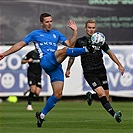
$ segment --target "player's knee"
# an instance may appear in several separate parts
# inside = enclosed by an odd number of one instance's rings
[[[107,95],[104,94],[106,93],[99,93],[98,96],[100,98]]]
[[[104,89],[100,86],[101,87],[96,88],[95,91],[100,99],[102,97],[105,96],[106,96]]]
[[[35,92],[35,95],[38,96],[39,96],[40,92]]]
[[[30,91],[33,93],[35,93],[36,88],[35,90],[35,88],[31,88]]]
[[[61,92],[59,93],[54,94],[55,97],[59,99],[63,98],[62,97],[62,93]]]
[[[106,96],[108,102],[109,100],[110,102],[110,97]]]
[[[30,88],[31,92],[36,93],[36,85],[31,85]]]
[[[39,90],[37,87],[35,93],[37,97],[38,95],[39,97],[39,95],[41,91],[40,87]]]
[[[37,96],[39,96],[39,94],[37,93],[34,94]]]

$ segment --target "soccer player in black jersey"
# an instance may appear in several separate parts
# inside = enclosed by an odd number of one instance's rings
[[[111,59],[117,64],[118,68],[122,75],[124,74],[124,68],[119,61],[112,51],[110,49],[106,42],[100,47],[99,46],[95,47],[91,45],[91,38],[92,34],[94,34],[96,30],[96,24],[95,20],[88,20],[85,25],[86,35],[78,39],[77,40],[75,46],[75,47],[80,48],[88,45],[92,46],[92,48],[91,52],[81,55],[81,63],[85,80],[86,80],[91,87],[96,93],[97,94],[91,94],[93,93],[89,92],[86,93],[88,105],[90,106],[92,104],[92,100],[94,99],[98,99],[100,100],[102,105],[106,110],[111,115],[115,118],[118,123],[120,123],[122,114],[121,111],[115,112],[110,103],[109,102],[109,90],[107,78],[106,74],[106,70],[103,62],[103,58],[102,50],[107,54],[108,54]],[[75,57],[70,57],[68,63],[67,69],[65,75],[68,78],[70,75],[70,69],[74,61]]]
[[[33,110],[32,106],[32,102],[35,94],[37,97],[40,93],[41,89],[41,79],[42,69],[40,65],[40,62],[38,54],[36,50],[33,50],[29,52],[22,58],[21,64],[23,64],[28,63],[29,65],[27,71],[28,84],[30,88],[29,90],[30,92],[28,97],[28,101],[27,110]]]

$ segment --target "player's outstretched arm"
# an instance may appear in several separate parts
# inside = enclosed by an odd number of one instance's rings
[[[124,74],[124,68],[121,63],[120,63],[118,59],[115,55],[110,49],[108,52],[107,52],[110,57],[118,66],[118,68],[122,75]]]
[[[68,22],[68,27],[72,29],[73,31],[73,33],[71,39],[66,41],[67,46],[70,47],[74,47],[75,45],[75,44],[77,37],[77,26],[75,22],[76,21],[70,20]]]
[[[0,53],[0,59],[1,61],[4,57],[9,55],[18,51],[27,44],[23,41],[21,41],[15,44],[9,49],[6,51],[2,53]]]
[[[21,64],[25,64],[33,61],[33,59],[31,58],[27,60],[23,59],[21,60]]]

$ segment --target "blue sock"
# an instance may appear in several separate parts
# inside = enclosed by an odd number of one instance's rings
[[[42,113],[45,115],[51,110],[60,99],[57,98],[53,95],[51,95],[47,101],[45,107],[43,108]]]
[[[66,55],[73,57],[75,57],[86,53],[86,49],[84,48],[67,48],[66,53]]]

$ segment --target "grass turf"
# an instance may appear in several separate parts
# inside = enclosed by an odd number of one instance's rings
[[[121,110],[123,114],[122,121],[122,123],[117,123],[103,108],[99,102],[93,102],[92,106],[88,106],[86,102],[84,101],[59,101],[53,110],[51,110],[45,119],[46,120],[43,124],[42,128],[37,128],[36,123],[35,112],[37,111],[41,111],[45,103],[43,102],[33,102],[34,111],[26,111],[26,102],[10,103],[6,102],[0,103],[0,132],[3,133],[114,133],[132,133],[133,131],[133,103],[131,102],[111,102],[112,105],[116,111]]]

